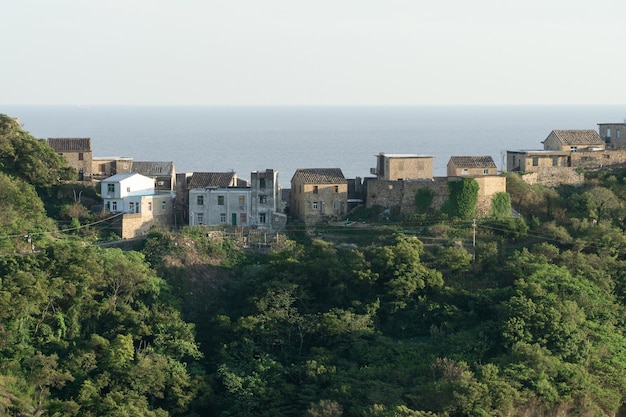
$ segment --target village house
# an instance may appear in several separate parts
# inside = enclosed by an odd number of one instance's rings
[[[571,152],[588,151],[599,151],[605,149],[605,144],[599,134],[594,130],[553,130],[546,139],[542,142],[544,146],[544,150],[553,151],[567,151]]]
[[[626,122],[622,123],[602,123],[598,124],[599,130],[599,135],[606,145],[606,149],[619,149],[626,148]]]
[[[430,205],[429,209],[436,210],[440,209],[449,196],[448,181],[458,181],[463,177],[472,177],[478,184],[477,216],[484,216],[489,213],[494,195],[501,192],[506,192],[506,178],[497,174],[496,166],[491,157],[469,157],[453,157],[448,165],[448,172],[456,174],[445,177],[417,178],[401,178],[392,180],[384,179],[384,174],[379,178],[366,180],[366,208],[381,207],[388,210],[396,208],[403,214],[411,214],[416,212],[416,198],[425,188],[429,191],[423,195],[430,195]],[[377,161],[381,159],[382,153],[377,156]],[[432,167],[432,157],[430,163]]]
[[[217,225],[250,226],[251,209],[250,204],[251,193],[250,184],[246,181],[237,177],[235,172],[220,173],[216,172],[194,172],[188,183],[189,225]]]
[[[542,168],[567,167],[570,165],[570,152],[560,151],[530,150],[522,150],[518,151],[507,151],[507,170],[513,172],[535,172],[541,170]]]
[[[131,161],[131,172],[140,174],[154,179],[155,183],[155,192],[171,192],[176,190],[176,175],[174,162],[139,161]]]
[[[102,180],[117,174],[124,173],[131,173],[133,158],[129,157],[92,157],[92,176],[94,180]]]
[[[295,219],[301,220],[309,226],[323,221],[339,219],[346,214],[348,199],[348,183],[340,168],[310,168],[310,169],[297,169],[291,180],[291,187],[289,213]]]
[[[377,156],[377,164],[376,168],[371,168],[370,173],[376,175],[378,180],[387,180],[392,181],[406,179],[431,179],[433,176],[433,157],[413,154],[387,154],[380,152]]]
[[[48,145],[56,152],[67,160],[69,166],[73,167],[78,172],[78,181],[91,181],[92,173],[92,159],[91,138],[48,138],[47,141]]]
[[[453,177],[457,176],[462,177],[466,176],[469,177],[475,177],[489,175],[497,175],[497,167],[491,156],[452,156],[447,165],[447,177]]]
[[[166,227],[171,226],[173,221],[174,193],[155,193],[154,179],[135,173],[120,173],[105,179],[101,183],[101,194],[103,199],[105,211],[113,214],[120,213],[113,223],[114,230],[124,239],[145,235],[153,225],[160,225]]]

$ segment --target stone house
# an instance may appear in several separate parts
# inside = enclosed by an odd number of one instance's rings
[[[606,149],[619,149],[626,148],[626,122],[622,123],[602,123],[598,124],[599,130],[599,135],[606,145]]]
[[[553,151],[567,151],[571,152],[588,151],[599,151],[605,149],[605,144],[599,134],[594,130],[553,130],[546,139],[542,142],[544,146],[544,150]]]
[[[101,193],[104,203],[105,211],[114,214],[119,212],[120,216],[114,217],[113,227],[123,239],[131,238],[147,234],[153,225],[160,225],[166,227],[171,226],[173,221],[174,199],[174,193],[167,193],[155,194],[154,179],[135,173],[121,173],[107,178],[101,182]]]
[[[536,172],[545,168],[570,167],[570,151],[560,151],[531,150],[522,150],[518,151],[507,151],[507,170],[511,172]]]
[[[413,154],[387,154],[380,152],[377,156],[377,167],[370,170],[371,174],[376,175],[378,180],[384,180],[393,181],[405,179],[429,179],[433,177],[433,157]]]
[[[292,217],[302,221],[309,226],[323,221],[338,219],[346,214],[348,201],[348,182],[339,168],[311,168],[296,170],[291,180],[291,188],[289,212]]]
[[[94,157],[92,160],[92,178],[95,180],[100,180],[122,173],[130,173],[132,168],[133,158],[129,157]]]
[[[171,192],[176,190],[176,175],[174,162],[137,161],[131,161],[131,172],[140,174],[154,179],[155,183],[155,192]]]
[[[188,183],[188,211],[189,225],[218,225],[251,226],[251,210],[250,203],[251,193],[250,184],[246,181],[237,177],[235,172],[220,173],[216,172],[208,172],[204,173],[193,173]]]
[[[47,141],[48,145],[56,152],[60,155],[64,156],[70,166],[77,170],[79,181],[91,181],[92,173],[92,158],[93,158],[90,138],[48,138]]]
[[[474,177],[489,175],[497,175],[497,167],[491,156],[452,156],[447,165],[447,177],[463,176]]]

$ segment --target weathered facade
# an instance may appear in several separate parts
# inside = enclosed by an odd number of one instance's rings
[[[92,176],[94,180],[101,180],[117,174],[126,173],[130,173],[131,171],[133,159],[129,157],[94,157],[92,160]]]
[[[544,146],[544,150],[555,151],[563,151],[576,152],[585,150],[594,151],[605,150],[605,144],[596,130],[553,130],[546,139],[542,142]]]
[[[545,168],[560,167],[566,167],[570,166],[570,152],[560,151],[530,150],[526,151],[507,151],[507,170],[513,172],[532,172],[541,170]]]
[[[497,167],[491,156],[452,156],[447,165],[447,175],[450,177],[458,176],[465,177],[475,177],[489,175],[497,175]]]
[[[429,179],[433,177],[433,157],[413,154],[386,154],[382,152],[377,155],[377,167],[371,169],[371,173],[376,175],[377,179],[390,181],[414,179]]]
[[[346,214],[348,201],[348,183],[340,168],[313,168],[309,169],[297,169],[291,180],[291,188],[289,212],[292,217],[311,225],[324,221],[339,219]]]
[[[250,189],[248,183],[239,179],[235,172],[193,172],[188,184],[189,225],[248,225]]]
[[[405,180],[401,181],[369,180],[367,186],[367,207],[378,206],[389,209],[398,207],[401,213],[408,214],[414,213],[416,209],[415,200],[416,194],[420,189],[427,188],[433,191],[433,199],[431,205],[432,210],[439,210],[449,196],[448,181],[458,181],[460,177],[437,177],[430,180]],[[480,176],[473,179],[479,184],[477,208],[477,216],[484,216],[490,213],[493,196],[497,193],[506,191],[506,178],[502,176]]]
[[[598,124],[599,130],[599,135],[606,145],[606,149],[617,149],[626,148],[626,122],[622,123],[602,123]]]
[[[131,161],[131,172],[140,174],[154,179],[155,183],[155,192],[171,192],[176,190],[176,175],[174,162],[141,161]]]
[[[278,181],[278,171],[271,169],[267,169],[264,171],[255,171],[251,173],[250,187],[251,191],[250,203],[251,205],[251,225],[261,228],[275,229],[283,227],[286,221],[285,213],[281,213],[280,204],[281,198],[280,187]]]
[[[91,138],[48,138],[47,141],[48,145],[60,155],[64,156],[70,166],[77,170],[79,181],[91,181],[92,173],[92,159]]]

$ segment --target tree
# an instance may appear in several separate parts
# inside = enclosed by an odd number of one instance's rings
[[[56,184],[62,179],[70,179],[75,177],[75,170],[69,167],[66,160],[55,152],[43,139],[36,139],[20,128],[17,121],[5,115],[0,114],[0,171],[22,179],[31,185],[46,187]]]

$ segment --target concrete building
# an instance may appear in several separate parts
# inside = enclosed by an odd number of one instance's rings
[[[155,183],[155,192],[171,192],[176,190],[176,175],[174,162],[142,161],[131,161],[131,172],[140,174],[154,179]]]
[[[118,217],[114,219],[113,226],[117,233],[124,239],[145,235],[153,225],[160,225],[166,227],[171,227],[173,221],[174,199],[174,193],[164,193],[156,194],[153,178],[147,177],[134,173],[122,173],[107,178],[101,182],[101,193],[106,211],[112,214],[119,213]]]
[[[47,141],[48,145],[67,160],[69,166],[73,167],[78,172],[78,181],[91,181],[92,173],[92,159],[91,138],[48,138]]]
[[[291,180],[291,188],[289,212],[292,217],[311,225],[324,221],[339,219],[346,214],[348,201],[348,182],[339,168],[310,168],[310,169],[297,169]]]
[[[382,180],[392,181],[408,179],[431,179],[433,176],[433,157],[413,154],[386,154],[382,152],[377,155],[377,167],[371,169],[371,174],[377,175],[377,179]]]
[[[626,148],[626,122],[622,123],[602,123],[598,124],[599,130],[599,135],[606,145],[606,149],[619,149]]]
[[[250,184],[246,181],[238,178],[235,172],[225,173],[193,173],[188,185],[189,225],[216,225],[251,226],[251,208],[250,204],[251,194]]]

